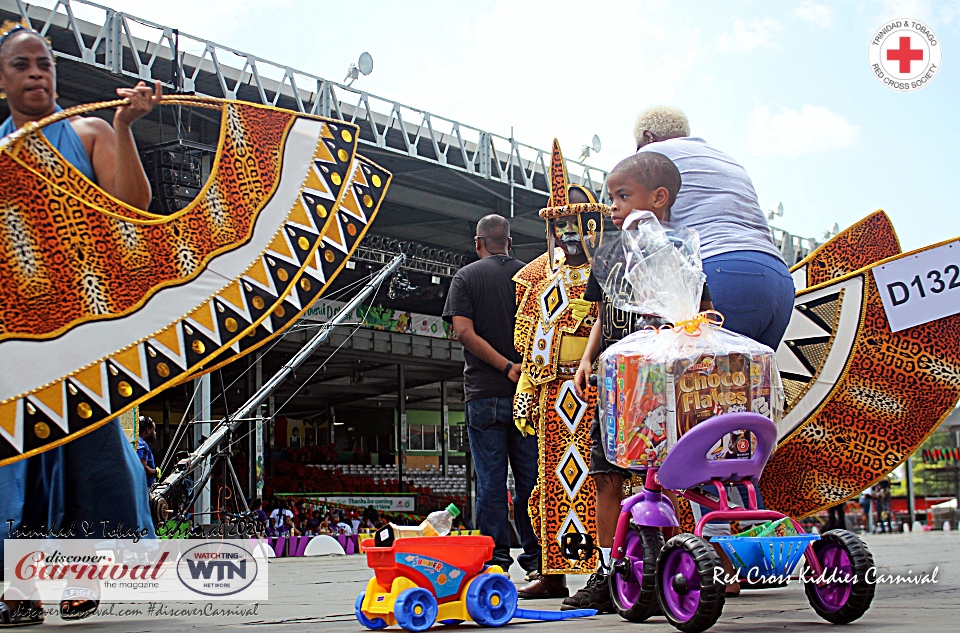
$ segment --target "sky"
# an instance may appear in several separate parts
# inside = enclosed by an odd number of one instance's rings
[[[360,4],[309,0],[99,0],[109,7],[307,72],[341,82],[349,63],[368,50],[374,58],[374,72],[356,82],[358,89],[493,132],[538,147],[547,148],[556,136],[569,159],[578,157],[580,147],[598,133],[604,147],[586,162],[607,170],[634,151],[633,123],[640,110],[665,103],[682,108],[690,119],[692,132],[739,160],[751,175],[764,210],[783,204],[784,214],[772,223],[799,236],[819,238],[835,223],[844,228],[879,208],[890,214],[905,251],[960,236],[960,107],[960,1],[766,1],[536,0],[368,0]],[[935,33],[943,52],[940,72],[925,89],[898,94],[876,80],[868,59],[869,44],[879,28],[892,19],[920,20]]]

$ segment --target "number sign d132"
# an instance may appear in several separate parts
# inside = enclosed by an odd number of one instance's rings
[[[960,240],[955,240],[932,248],[914,253],[875,267],[872,270],[891,329],[896,332],[960,312]]]

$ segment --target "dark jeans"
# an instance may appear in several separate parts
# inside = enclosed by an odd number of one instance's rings
[[[541,548],[528,515],[528,501],[538,477],[538,441],[536,436],[523,437],[512,421],[512,398],[478,398],[465,402],[465,414],[472,456],[477,474],[476,526],[481,533],[494,538],[495,548],[490,563],[499,565],[507,570],[513,562],[510,552],[510,536],[508,520],[507,473],[508,460],[517,486],[514,500],[514,517],[524,553],[517,558],[521,567],[528,572],[538,569],[541,556]]]
[[[782,261],[771,255],[755,251],[736,251],[714,256],[703,260],[703,267],[716,310],[724,316],[724,328],[748,337],[776,350],[785,332],[791,317],[795,295],[794,283],[787,267]]]

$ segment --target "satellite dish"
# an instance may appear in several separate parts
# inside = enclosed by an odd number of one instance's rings
[[[367,52],[363,52],[360,56],[358,60],[358,68],[361,74],[365,76],[369,75],[373,69],[373,59],[371,55]]]
[[[595,153],[601,151],[601,141],[599,135],[595,134],[592,140],[592,148]]]

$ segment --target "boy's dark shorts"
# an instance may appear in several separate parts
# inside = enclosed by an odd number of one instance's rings
[[[612,474],[616,474],[625,477],[630,477],[632,473],[628,470],[617,466],[608,461],[605,454],[600,423],[601,417],[599,407],[595,407],[594,416],[591,427],[591,446],[589,468],[589,475]]]

